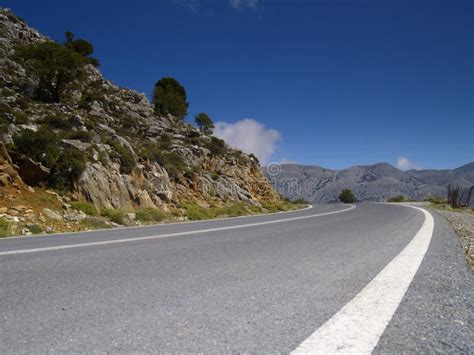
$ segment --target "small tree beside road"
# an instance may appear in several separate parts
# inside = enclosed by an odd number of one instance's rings
[[[356,202],[355,196],[354,196],[353,192],[349,189],[344,189],[339,196],[340,201],[344,203],[352,203]]]

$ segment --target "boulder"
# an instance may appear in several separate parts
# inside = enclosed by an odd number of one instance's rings
[[[64,219],[67,221],[74,222],[79,222],[85,219],[87,217],[83,214],[77,213],[69,213],[64,215]]]
[[[24,185],[22,180],[18,173],[16,165],[14,166],[11,158],[3,142],[0,140],[0,186],[6,186],[15,185],[19,187]]]
[[[106,168],[99,163],[94,163],[87,166],[87,167],[76,184],[76,189],[82,199],[92,202],[98,210],[113,208],[129,207],[132,205],[129,192],[117,164],[112,164],[112,166]]]
[[[48,218],[52,220],[58,221],[62,221],[63,219],[62,215],[57,212],[47,208],[44,208],[43,210],[43,214]]]
[[[69,139],[63,139],[62,138],[61,143],[64,147],[77,149],[78,150],[82,152],[84,152],[91,147],[91,144],[89,143],[83,142],[79,140]]]

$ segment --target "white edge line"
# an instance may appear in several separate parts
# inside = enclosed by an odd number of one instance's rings
[[[177,222],[165,223],[167,222],[151,224],[134,226],[124,226],[109,228],[105,228],[90,230],[66,232],[63,232],[47,234],[19,235],[0,238],[0,244],[3,240],[22,239],[28,238],[49,237],[53,237],[66,235],[70,235],[92,233],[104,231],[130,230],[139,229],[146,229],[158,227],[162,226],[179,225],[197,223],[214,222],[225,220],[235,220],[243,218],[251,218],[265,216],[269,216],[289,213],[303,211],[313,208],[313,205],[309,204],[307,205],[309,206],[299,209],[284,211],[273,212],[258,214],[252,214],[240,216],[230,217],[219,217],[211,219],[200,220],[192,221],[194,220],[189,220]],[[334,204],[337,205],[343,205],[341,204]]]
[[[94,242],[73,244],[29,249],[4,251],[5,252],[0,252],[0,256],[22,254],[32,253],[46,251],[58,250],[94,246],[114,244],[133,242],[154,239],[188,235],[200,234],[212,232],[238,229],[280,223],[289,221],[300,220],[335,214],[345,212],[356,208],[356,205],[351,205],[347,209],[340,210],[305,216],[292,217],[283,219],[260,222],[238,225],[205,229],[156,235],[140,237],[128,238]]]
[[[404,249],[361,291],[339,311],[305,340],[293,351],[291,355],[310,354],[343,354],[347,353],[370,354],[376,346],[386,327],[395,313],[414,277],[428,249],[434,231],[434,221],[432,215],[424,209],[409,205],[402,205],[422,211],[425,218],[422,226]]]

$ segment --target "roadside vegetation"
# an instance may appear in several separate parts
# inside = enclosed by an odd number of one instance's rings
[[[353,193],[350,189],[344,189],[339,196],[339,200],[343,203],[355,203],[356,201],[356,199]]]
[[[446,201],[448,200],[438,197],[434,197],[436,198],[428,198],[424,201],[430,202],[429,208],[430,207],[439,210],[457,212],[463,212],[471,214],[474,214],[474,208],[473,206],[469,207],[453,207]]]
[[[3,237],[11,236],[12,234],[12,222],[11,222],[6,219],[2,217],[0,217],[0,238]]]
[[[393,202],[397,203],[406,201],[405,197],[401,195],[397,195],[399,196],[390,197],[387,201],[388,202],[392,202],[393,204]]]
[[[246,204],[241,202],[223,202],[215,198],[206,205],[201,205],[191,201],[184,201],[175,208],[133,207],[127,208],[98,210],[93,204],[85,201],[70,201],[70,196],[62,196],[51,190],[43,188],[37,188],[33,191],[26,190],[19,193],[12,188],[0,188],[0,205],[2,209],[0,213],[0,238],[17,235],[28,235],[91,230],[113,228],[121,226],[136,226],[187,221],[195,221],[211,219],[252,215],[294,210],[306,207],[308,203],[302,199],[294,201],[283,199],[279,201],[263,203],[259,205]],[[59,217],[55,220],[45,210],[54,211]],[[10,219],[2,216],[3,212],[9,215]],[[19,216],[12,219],[13,214]]]

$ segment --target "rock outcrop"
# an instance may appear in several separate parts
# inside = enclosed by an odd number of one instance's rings
[[[18,167],[14,166],[11,158],[3,142],[0,141],[0,186],[9,186],[13,185],[19,187],[23,186],[23,182],[17,171]]]
[[[72,196],[77,199],[91,201],[98,209],[117,208],[132,206],[155,206],[166,208],[187,200],[193,200],[204,205],[212,199],[239,201],[257,205],[261,202],[279,200],[278,196],[262,173],[257,158],[226,147],[217,152],[213,148],[214,138],[199,131],[196,127],[169,117],[157,116],[146,95],[126,88],[122,88],[103,78],[99,70],[90,64],[86,66],[87,75],[62,103],[46,103],[37,100],[34,94],[38,84],[21,61],[15,60],[15,46],[49,40],[7,9],[0,9],[0,138],[7,146],[12,147],[12,136],[28,129],[37,131],[45,127],[59,137],[58,149],[75,149],[87,158],[86,168],[71,187]],[[47,184],[50,172],[48,167],[41,166],[26,156],[15,155],[23,168],[23,174],[29,185]],[[4,180],[17,179],[9,164],[0,171]]]

